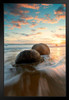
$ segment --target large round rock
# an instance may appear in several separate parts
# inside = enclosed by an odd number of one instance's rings
[[[40,61],[41,58],[39,52],[35,51],[37,50],[30,49],[32,50],[26,50],[19,53],[16,58],[15,62],[16,64],[27,63],[31,63]]]
[[[36,44],[31,48],[37,50],[40,54],[41,55],[49,55],[50,54],[50,50],[48,46],[47,45],[43,43],[38,43],[40,44]]]

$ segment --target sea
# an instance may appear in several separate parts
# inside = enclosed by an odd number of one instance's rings
[[[49,45],[50,51],[50,55],[41,55],[44,59],[44,61],[43,62],[36,65],[35,68],[37,70],[33,71],[25,70],[19,67],[19,68],[14,67],[13,65],[15,64],[15,60],[17,56],[21,51],[31,49],[34,44],[4,44],[4,92],[5,90],[4,95],[7,96],[66,96],[66,47],[65,45],[59,46],[55,46]]]

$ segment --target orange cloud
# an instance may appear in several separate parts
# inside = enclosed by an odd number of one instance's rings
[[[20,15],[22,15],[24,13],[29,13],[29,11],[27,10],[24,11],[19,9],[17,10],[12,11],[9,13],[15,16]]]
[[[13,21],[10,23],[21,25],[25,25],[30,24],[26,21],[22,20],[16,20],[18,21]]]
[[[64,7],[66,7],[66,4],[63,4]]]
[[[16,24],[16,25],[11,26],[10,25],[9,30],[13,30],[15,28],[19,28],[20,30],[21,26],[21,25]]]
[[[55,11],[54,14],[63,14],[63,12],[61,11]]]
[[[48,28],[43,27],[40,27],[40,28],[37,29],[39,30],[43,30]]]
[[[36,14],[39,14],[41,12],[36,12]]]
[[[27,9],[26,11],[22,11],[25,13],[29,13],[29,11]]]
[[[64,19],[67,17],[65,15],[56,15],[56,18],[57,20]]]
[[[18,7],[22,7],[27,8],[34,9],[38,10],[39,8],[39,4],[17,4]]]
[[[48,6],[53,4],[43,4],[41,5]]]
[[[21,25],[25,25],[30,24],[26,21],[22,20],[16,20],[18,21],[14,21],[10,22],[14,25],[12,26],[7,26],[11,28],[8,29],[20,28],[21,28]]]
[[[10,25],[4,25],[10,27],[12,26]]]
[[[65,38],[67,36],[63,35],[56,34],[54,35],[58,38]]]
[[[55,11],[54,12],[54,13],[56,17],[55,18],[59,21],[61,19],[65,19],[66,17],[66,13],[63,6],[61,6]]]
[[[41,32],[39,32],[35,34],[39,35],[37,34],[43,34]]]
[[[36,17],[33,19],[37,20],[37,23],[39,23],[39,22],[44,20],[44,18],[38,18],[38,16],[34,16]]]
[[[34,19],[32,16],[23,16],[21,19],[29,20]]]
[[[38,18],[38,16],[34,16],[36,17],[34,18],[37,22],[37,23],[41,22],[44,23],[48,23],[53,24],[58,22],[59,21],[55,18],[51,19],[50,16],[51,15],[46,15],[46,18]]]
[[[31,22],[35,22],[33,19]]]
[[[16,10],[14,9],[10,11],[10,14],[16,16],[23,14],[23,10],[17,9]]]

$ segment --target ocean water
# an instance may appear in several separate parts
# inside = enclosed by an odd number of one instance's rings
[[[43,58],[44,56],[44,62],[41,63],[35,66],[35,71],[30,71],[26,69],[24,71],[22,68],[18,68],[16,69],[13,65],[15,64],[15,60],[18,53],[24,50],[31,49],[31,47],[34,45],[32,44],[5,44],[4,47],[4,78],[5,94],[7,96],[66,96],[66,50],[65,46],[49,46],[50,50],[50,54],[49,56],[47,55],[42,55]]]

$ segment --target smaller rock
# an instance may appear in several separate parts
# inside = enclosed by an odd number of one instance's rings
[[[50,54],[50,50],[48,46],[47,45],[43,43],[41,43],[33,45],[32,49],[33,49],[37,50],[40,54],[41,55],[49,55]]]

